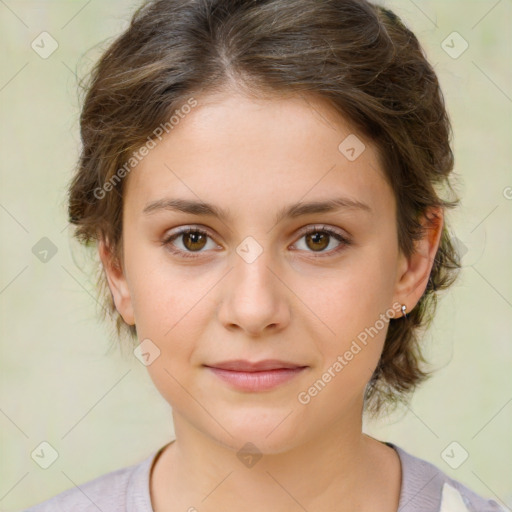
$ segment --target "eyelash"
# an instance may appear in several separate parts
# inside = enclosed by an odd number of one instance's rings
[[[342,244],[334,249],[325,253],[315,254],[313,251],[313,258],[319,258],[328,257],[338,253],[351,245],[352,241],[337,231],[324,226],[313,226],[301,234],[299,240],[310,234],[317,233],[326,233],[334,238]],[[162,240],[162,246],[166,246],[170,252],[181,257],[188,258],[196,258],[200,257],[200,252],[195,254],[190,251],[184,251],[173,247],[171,242],[178,238],[182,235],[191,233],[204,235],[212,238],[207,231],[197,228],[192,228],[183,228]]]

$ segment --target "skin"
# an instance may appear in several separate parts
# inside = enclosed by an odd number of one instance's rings
[[[103,241],[99,245],[99,252],[117,309],[127,324],[136,324],[140,342],[148,337],[162,353],[147,367],[152,380],[173,411],[176,440],[165,447],[151,471],[151,498],[155,511],[194,510],[205,511],[320,510],[397,512],[402,473],[397,453],[392,448],[362,433],[363,393],[382,353],[387,323],[306,406],[297,400],[299,392],[307,390],[351,345],[356,336],[374,323],[397,302],[412,310],[424,292],[442,232],[442,211],[438,211],[439,221],[416,246],[416,252],[409,260],[398,250],[395,198],[383,175],[372,143],[357,133],[367,148],[352,162],[338,150],[339,143],[355,131],[321,99],[308,97],[254,99],[233,90],[196,98],[199,104],[130,172],[126,186],[123,213],[123,262],[118,266]],[[308,366],[305,371],[283,385],[266,392],[243,392],[230,387],[202,365],[238,358],[252,360],[276,358]],[[370,205],[371,211],[348,209],[274,221],[277,211],[291,203],[324,200],[345,195]],[[230,210],[226,222],[213,217],[163,210],[142,214],[147,203],[167,197],[202,200]],[[335,252],[341,243],[331,236],[325,246],[308,240],[300,229],[321,224],[350,236],[352,243]],[[187,258],[172,254],[161,242],[182,226],[204,228],[210,236],[202,244],[181,235],[169,244],[197,257]],[[235,251],[248,235],[257,241],[263,252],[250,264]],[[264,456],[250,468],[241,462],[236,453],[249,441]]]

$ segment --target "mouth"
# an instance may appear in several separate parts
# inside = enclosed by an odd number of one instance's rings
[[[270,359],[253,362],[239,359],[235,360],[225,361],[204,366],[226,370],[244,372],[253,372],[286,369],[295,369],[305,367],[304,365],[296,364],[292,362],[274,359]]]
[[[252,392],[267,391],[275,388],[289,381],[306,370],[309,366],[304,366],[289,362],[276,360],[267,360],[256,362],[252,362],[241,360],[236,360],[208,365],[203,365],[211,372],[223,381],[238,390]]]

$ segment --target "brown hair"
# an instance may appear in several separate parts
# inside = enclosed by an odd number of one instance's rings
[[[445,187],[453,192],[449,177],[454,161],[450,146],[451,128],[439,82],[416,37],[392,11],[363,0],[157,0],[147,2],[136,10],[129,27],[104,52],[91,72],[80,120],[82,149],[77,169],[69,188],[69,220],[76,225],[75,236],[88,246],[101,238],[106,241],[115,261],[122,265],[122,204],[124,179],[119,171],[141,147],[155,140],[158,126],[168,125],[172,113],[178,114],[196,93],[222,91],[234,84],[252,94],[308,94],[323,98],[359,131],[375,143],[382,167],[395,195],[397,207],[397,228],[399,247],[407,257],[413,253],[415,241],[425,235],[421,223],[432,207],[453,208],[460,200],[443,200],[435,189]],[[431,374],[420,366],[426,362],[420,350],[418,330],[428,328],[434,314],[439,291],[448,288],[456,279],[461,264],[444,223],[440,244],[425,292],[414,309],[404,317],[391,319],[381,358],[366,390],[365,409],[376,415],[384,405],[405,401],[409,393]],[[99,294],[108,302],[104,310],[114,318],[118,337],[124,329],[136,340],[136,327],[126,325],[116,309],[101,265],[97,262]]]

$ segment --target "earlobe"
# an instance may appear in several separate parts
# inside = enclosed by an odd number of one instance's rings
[[[114,301],[117,310],[125,322],[129,325],[135,325],[135,320],[131,297],[127,281],[121,265],[113,256],[105,241],[102,238],[98,243],[98,252],[107,279],[108,285]]]
[[[440,242],[444,224],[443,210],[440,208],[435,208],[427,212],[427,217],[423,217],[422,224],[425,228],[425,232],[423,238],[415,242],[415,252],[407,259],[402,254],[395,292],[395,299],[406,306],[408,313],[414,308],[422,296],[426,288]]]

